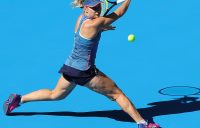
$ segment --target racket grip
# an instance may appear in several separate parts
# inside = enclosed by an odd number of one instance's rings
[[[126,0],[117,0],[116,3],[118,4],[125,1]]]

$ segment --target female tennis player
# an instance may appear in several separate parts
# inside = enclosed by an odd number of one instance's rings
[[[113,101],[116,101],[121,108],[132,117],[135,122],[137,122],[139,128],[146,128],[152,127],[156,128],[159,126],[155,124],[149,124],[144,120],[131,102],[126,96],[119,88],[113,80],[112,80],[101,71],[95,67],[95,62],[96,54],[102,30],[112,29],[112,27],[107,27],[115,21],[124,15],[128,8],[131,0],[125,0],[115,11],[108,15],[103,17],[100,16],[101,10],[101,4],[100,0],[86,0],[83,2],[79,1],[76,3],[81,5],[77,5],[83,7],[83,12],[78,18],[75,26],[75,30],[74,47],[71,54],[69,56],[64,65],[60,68],[59,73],[62,74],[57,84],[53,90],[45,89],[39,90],[25,95],[11,94],[7,101],[4,104],[4,110],[5,114],[9,114],[17,107],[18,107],[24,103],[34,101],[52,101],[64,99],[75,87],[76,85],[80,85],[88,88],[107,97]]]

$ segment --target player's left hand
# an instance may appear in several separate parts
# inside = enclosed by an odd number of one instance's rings
[[[104,26],[102,29],[102,31],[115,30],[116,27],[111,25],[107,26]]]

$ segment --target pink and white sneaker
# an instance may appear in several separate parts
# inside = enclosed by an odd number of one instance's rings
[[[6,115],[9,115],[12,111],[13,110],[17,107],[21,106],[20,105],[21,96],[17,94],[10,94],[9,98],[5,101],[3,106],[4,112]]]
[[[138,128],[160,128],[160,126],[158,124],[150,123],[148,125],[142,124],[138,124]]]

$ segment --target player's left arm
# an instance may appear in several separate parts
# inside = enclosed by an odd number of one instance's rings
[[[94,26],[98,26],[96,27],[100,29],[106,26],[109,26],[110,25],[121,17],[125,14],[130,4],[130,1],[132,0],[125,0],[123,4],[117,8],[114,12],[108,15],[94,19],[93,24],[94,22]]]

